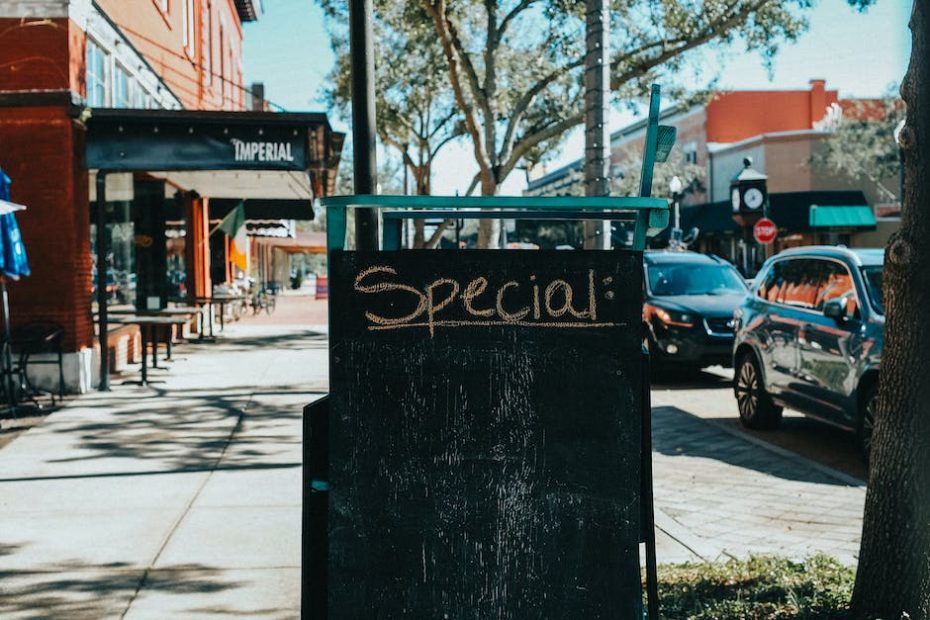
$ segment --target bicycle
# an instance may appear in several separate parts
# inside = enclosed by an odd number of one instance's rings
[[[270,315],[274,312],[276,304],[276,295],[271,291],[267,289],[257,291],[252,300],[253,315],[257,315],[264,309],[266,314]]]

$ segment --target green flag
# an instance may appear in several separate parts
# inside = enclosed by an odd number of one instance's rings
[[[234,209],[227,214],[217,228],[222,231],[231,238],[235,238],[240,228],[244,225],[245,221],[244,203],[240,202]]]

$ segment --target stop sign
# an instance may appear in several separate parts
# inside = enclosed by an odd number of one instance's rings
[[[753,234],[756,241],[761,244],[769,244],[773,242],[777,235],[777,226],[770,218],[762,218],[753,226]]]

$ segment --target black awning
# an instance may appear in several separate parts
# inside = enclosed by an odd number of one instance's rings
[[[810,191],[800,192],[769,193],[770,209],[769,216],[781,230],[785,230],[791,233],[812,231],[809,214],[812,205],[828,206],[833,205],[868,205],[864,195],[861,191]],[[742,229],[732,218],[732,206],[729,200],[717,202],[686,206],[681,209],[682,230],[688,231],[693,227],[699,228],[702,235],[713,234],[741,234]],[[662,234],[667,238],[667,229]]]
[[[333,132],[324,113],[292,113],[114,109],[93,109],[87,123],[86,166],[90,169],[118,172],[129,171],[206,171],[211,170],[302,171],[321,173],[338,165],[343,136]]]
[[[208,203],[210,220],[222,219],[240,203],[244,201],[245,219],[250,220],[282,219],[295,220],[314,220],[314,213],[311,201],[307,200],[278,200],[250,199],[243,201],[228,199],[210,199]]]

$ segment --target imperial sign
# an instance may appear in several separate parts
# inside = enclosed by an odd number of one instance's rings
[[[770,218],[762,218],[753,226],[753,234],[756,241],[761,244],[765,245],[773,242],[777,235],[777,226]]]
[[[294,160],[291,149],[291,143],[287,142],[267,142],[245,141],[233,138],[230,141],[235,148],[235,160],[251,162],[260,161],[270,161],[272,162],[279,161],[293,162]]]

